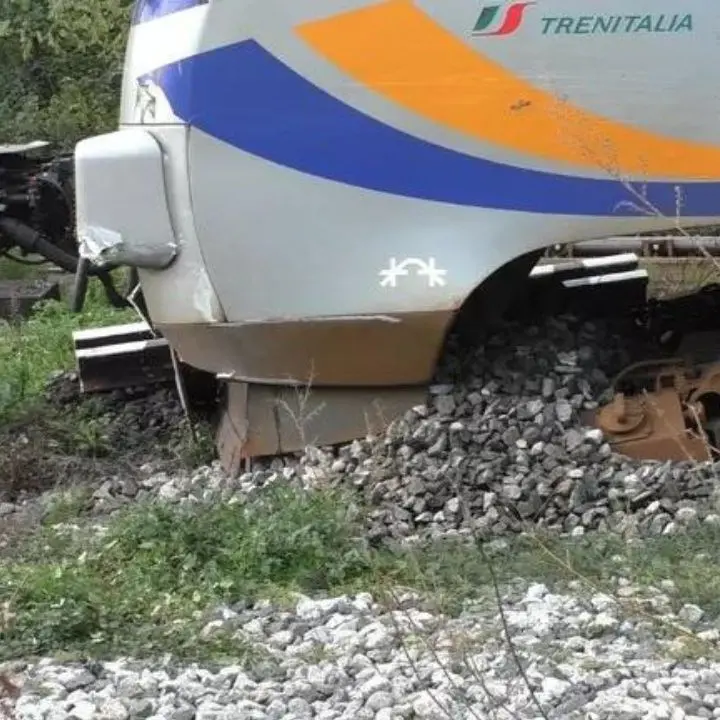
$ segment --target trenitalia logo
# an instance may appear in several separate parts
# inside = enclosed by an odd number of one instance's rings
[[[498,5],[489,5],[483,7],[472,32],[472,36],[507,36],[516,32],[522,24],[527,7],[536,4],[533,0],[525,2],[514,2],[504,6]]]
[[[677,14],[617,15],[613,14],[547,17],[540,17],[541,35],[595,35],[644,33],[657,34],[694,32],[693,14]],[[535,0],[483,6],[471,34],[476,37],[497,36],[510,36],[518,30],[524,21],[526,7],[537,4]]]

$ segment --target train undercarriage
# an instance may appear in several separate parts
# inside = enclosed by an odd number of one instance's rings
[[[82,311],[89,277],[95,277],[102,283],[109,303],[116,308],[128,307],[127,292],[118,287],[112,273],[113,267],[94,267],[80,256],[74,230],[74,162],[72,154],[56,154],[49,151],[49,143],[39,141],[25,144],[0,144],[0,255],[16,262],[28,265],[41,265],[49,263],[76,277],[70,301],[73,311]],[[131,271],[128,286],[131,291],[137,283],[136,275]]]

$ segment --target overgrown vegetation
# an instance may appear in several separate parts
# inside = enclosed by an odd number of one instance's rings
[[[47,302],[39,305],[30,317],[23,322],[7,321],[0,322],[0,422],[14,418],[20,410],[40,398],[52,373],[73,368],[73,348],[72,331],[82,328],[102,326],[129,321],[135,317],[132,310],[116,310],[107,303],[100,282],[93,282],[89,289],[86,305],[82,313],[74,314],[69,312],[66,300]]]
[[[121,75],[132,0],[4,0],[0,5],[0,88],[0,142],[17,142],[39,138],[49,140],[61,148],[69,150],[81,137],[113,129],[117,123]]]
[[[59,373],[73,369],[75,364],[72,332],[77,329],[129,322],[138,319],[132,309],[118,310],[109,305],[100,282],[94,279],[90,284],[86,305],[82,313],[74,314],[69,311],[66,298],[40,304],[26,320],[0,320],[0,444],[4,449],[0,456],[0,502],[14,502],[25,493],[36,494],[53,488],[66,494],[49,513],[57,517],[67,516],[70,507],[82,505],[75,499],[100,482],[122,471],[127,478],[137,475],[142,464],[148,461],[170,469],[179,470],[210,462],[215,456],[209,427],[203,417],[196,417],[195,433],[191,434],[172,386],[133,393],[126,397],[108,393],[79,398],[75,383],[62,376],[58,386],[52,387],[51,379]]]
[[[5,625],[0,628],[0,659],[62,652],[99,657],[128,652],[138,656],[170,652],[182,658],[252,660],[254,656],[244,639],[227,633],[199,643],[196,637],[212,618],[212,609],[258,598],[290,599],[292,593],[335,593],[370,590],[382,596],[383,588],[398,585],[420,591],[449,613],[459,612],[465,599],[488,596],[491,585],[490,567],[476,546],[449,542],[395,552],[370,548],[362,539],[362,509],[341,492],[309,492],[271,487],[241,505],[207,505],[183,508],[155,504],[137,506],[114,519],[105,534],[63,535],[49,528],[9,562],[0,561],[0,596],[5,602]],[[613,536],[568,540],[522,536],[495,550],[491,559],[501,582],[519,578],[563,585],[582,576],[588,590],[613,591],[612,578],[619,575],[645,586],[670,578],[675,582],[677,600],[696,603],[715,615],[719,612],[720,578],[715,570],[720,559],[720,530],[708,526],[684,536],[656,538],[635,546]]]
[[[0,143],[47,139],[58,149],[69,150],[83,137],[112,130],[117,126],[122,71],[132,0],[2,0],[0,8]],[[4,420],[20,406],[40,394],[50,372],[69,367],[72,353],[71,330],[122,321],[128,314],[112,310],[104,300],[99,283],[92,283],[86,307],[81,315],[70,315],[63,303],[48,303],[26,324],[3,323],[0,330],[0,420]],[[23,274],[23,266],[3,263],[0,273],[5,279]]]

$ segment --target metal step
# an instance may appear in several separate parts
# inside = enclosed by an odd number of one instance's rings
[[[639,267],[639,257],[633,253],[623,253],[605,257],[577,258],[552,260],[544,259],[538,263],[530,274],[531,281],[527,301],[527,311],[534,315],[568,312],[580,312],[589,316],[605,316],[641,305],[646,301],[649,276],[647,271]]]
[[[143,322],[82,330],[73,332],[73,341],[81,392],[88,393],[174,382],[174,372],[170,347],[164,338],[154,336],[150,326]]]

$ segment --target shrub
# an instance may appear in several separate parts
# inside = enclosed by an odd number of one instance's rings
[[[80,138],[113,129],[117,124],[120,84],[132,0],[4,0],[0,5],[0,89],[0,142],[19,142],[34,139],[47,139],[63,149],[70,149]]]

